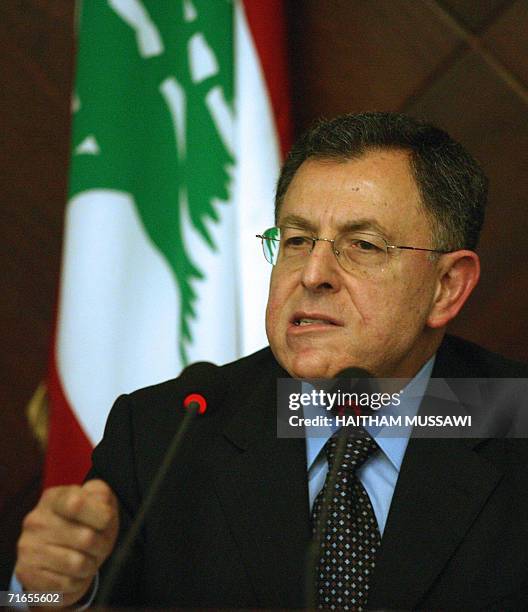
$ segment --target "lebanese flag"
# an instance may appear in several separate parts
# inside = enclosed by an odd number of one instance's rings
[[[50,423],[44,487],[81,482],[90,464],[91,449],[101,438],[109,409],[118,395],[174,377],[189,363],[201,359],[223,364],[265,346],[264,316],[270,270],[255,235],[273,225],[273,198],[281,158],[290,145],[291,127],[287,80],[285,27],[282,0],[245,0],[232,3],[197,0],[112,0],[81,3],[69,194],[66,214],[60,294],[48,382]]]

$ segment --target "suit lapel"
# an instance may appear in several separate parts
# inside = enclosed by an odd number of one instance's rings
[[[473,450],[466,440],[447,439],[441,440],[436,439],[426,440],[412,439],[409,444],[391,506],[369,599],[369,606],[374,608],[388,606],[407,609],[415,607],[430,587],[461,541],[500,479],[501,474]]]
[[[304,559],[310,535],[310,525],[305,444],[301,439],[276,439],[276,378],[288,375],[274,363],[269,371],[260,373],[257,384],[238,395],[237,402],[241,408],[235,411],[224,429],[224,459],[217,469],[216,490],[246,566],[260,605],[271,608],[279,606],[302,607],[304,594]]]
[[[393,497],[369,598],[369,607],[378,608],[387,606],[406,609],[417,607],[457,548],[501,478],[501,472],[478,454],[477,449],[484,440],[472,439],[410,439]],[[433,373],[433,378],[454,377],[478,377],[479,373],[452,350],[447,339],[438,352]]]

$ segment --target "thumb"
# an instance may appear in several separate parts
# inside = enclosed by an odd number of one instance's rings
[[[109,485],[105,481],[98,479],[88,480],[82,487],[82,490],[90,495],[90,497],[96,498],[102,502],[109,505],[114,506],[116,502],[115,495]]]
[[[105,515],[108,513],[108,521],[104,530],[105,536],[110,543],[110,549],[114,545],[119,526],[118,503],[116,495],[111,488],[105,481],[98,479],[94,479],[86,482],[82,487],[82,491],[90,498],[102,505],[101,509]]]

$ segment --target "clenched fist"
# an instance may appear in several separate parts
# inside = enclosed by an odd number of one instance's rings
[[[22,533],[18,543],[18,557],[14,572],[26,591],[60,591],[64,593],[64,605],[70,605],[76,602],[87,592],[98,569],[113,549],[117,536],[119,520],[116,497],[108,485],[100,480],[91,480],[82,486],[67,486],[50,488],[44,492],[38,504],[24,519]]]

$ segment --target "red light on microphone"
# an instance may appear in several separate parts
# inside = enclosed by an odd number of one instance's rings
[[[198,408],[196,412],[198,414],[204,414],[207,408],[207,404],[206,400],[202,395],[195,393],[187,395],[183,403],[185,409],[188,409],[192,402],[198,404]]]

